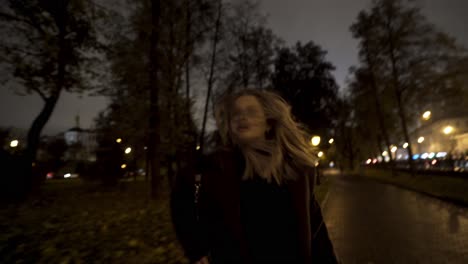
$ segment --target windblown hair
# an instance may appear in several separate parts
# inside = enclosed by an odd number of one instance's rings
[[[306,139],[306,134],[299,123],[295,122],[291,113],[291,109],[287,102],[278,95],[270,91],[246,89],[236,93],[224,95],[215,106],[215,116],[218,128],[223,144],[227,147],[233,147],[238,146],[241,150],[245,159],[245,167],[243,179],[247,179],[251,178],[256,174],[270,182],[275,180],[278,185],[286,181],[296,179],[308,169],[315,165],[316,159],[311,147]],[[265,135],[265,140],[261,140],[256,142],[244,143],[237,142],[231,131],[230,123],[234,103],[240,96],[255,96],[263,107],[265,114],[266,120],[271,128]]]

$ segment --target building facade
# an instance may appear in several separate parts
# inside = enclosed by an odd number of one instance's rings
[[[468,116],[463,116],[443,118],[431,121],[430,120],[424,123],[411,134],[412,148],[414,153],[437,153],[439,152],[452,154],[453,156],[466,155],[468,151]]]

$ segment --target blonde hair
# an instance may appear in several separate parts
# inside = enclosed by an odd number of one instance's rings
[[[243,179],[247,179],[252,178],[256,174],[270,182],[273,180],[280,184],[288,180],[292,180],[296,179],[309,168],[313,167],[316,161],[316,156],[308,143],[306,134],[299,123],[295,122],[291,113],[291,109],[287,102],[272,91],[246,89],[236,93],[224,95],[215,106],[215,117],[221,138],[224,145],[228,147],[239,146],[245,158],[245,167]],[[262,106],[270,129],[266,134],[265,140],[260,140],[254,143],[244,144],[237,142],[232,135],[230,126],[231,114],[234,102],[241,96],[252,96],[256,97]]]

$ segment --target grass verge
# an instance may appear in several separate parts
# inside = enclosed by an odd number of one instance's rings
[[[78,179],[52,180],[46,183],[40,195],[22,204],[9,206],[0,210],[0,258],[2,263],[189,263],[184,257],[173,230],[170,215],[169,200],[167,194],[159,202],[148,199],[148,183],[144,181],[125,182],[115,189],[104,190],[95,185],[82,182]]]
[[[391,184],[428,195],[434,197],[455,203],[466,206],[468,206],[468,179],[459,178],[447,176],[431,175],[425,175],[419,174],[412,176],[408,173],[402,172],[398,172],[396,176],[393,176],[391,172],[386,170],[368,169],[364,169],[361,175],[362,176],[385,183]]]

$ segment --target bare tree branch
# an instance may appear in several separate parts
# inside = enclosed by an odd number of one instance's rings
[[[45,101],[49,100],[48,99],[48,98],[43,91],[42,91],[37,87],[31,87],[32,90],[38,93],[39,96]]]

